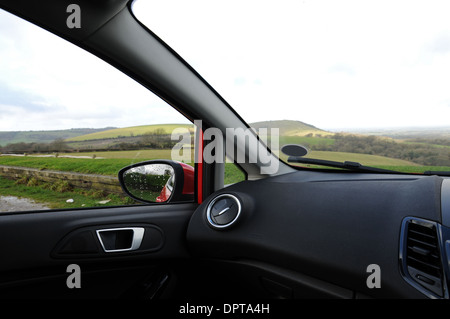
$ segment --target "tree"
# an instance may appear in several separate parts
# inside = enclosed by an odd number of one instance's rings
[[[52,151],[56,151],[59,152],[64,151],[70,149],[66,142],[65,143],[64,139],[63,139],[59,138],[61,139],[56,139],[56,140],[50,143],[50,148]]]

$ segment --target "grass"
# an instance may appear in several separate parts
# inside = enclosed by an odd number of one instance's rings
[[[405,168],[405,171],[409,172],[413,172],[419,165],[415,163],[408,161],[380,156],[376,155],[362,154],[341,152],[321,151],[312,151],[304,158],[311,158],[341,162],[347,161],[351,161],[360,163],[365,166],[384,167],[396,167]],[[281,153],[280,157],[282,160],[287,162],[287,156]],[[309,165],[299,163],[298,165],[303,166],[307,166]]]
[[[355,153],[339,152],[321,151],[312,151],[305,157],[329,160],[342,162],[345,161],[351,161],[358,162],[364,165],[373,166],[378,166],[382,165],[386,166],[417,166],[419,165],[409,161],[376,155],[363,154]]]
[[[76,154],[79,155],[90,156],[90,158],[33,157],[29,156],[22,157],[4,156],[0,157],[0,165],[17,166],[51,170],[66,171],[91,174],[99,174],[115,176],[121,168],[144,160],[162,158],[170,158],[170,150],[145,150],[141,151],[104,152]],[[21,179],[13,181],[0,177],[0,195],[4,195],[29,198],[39,203],[43,203],[53,209],[57,209],[108,206],[119,206],[134,203],[131,199],[114,194],[107,195],[99,191],[86,190],[73,188],[63,182],[50,184],[32,179]],[[360,162],[364,165],[373,166],[386,169],[408,173],[422,173],[426,171],[450,171],[450,167],[422,166],[406,161],[373,155],[336,152],[312,151],[307,157],[332,160],[341,162],[347,160]],[[226,163],[224,181],[225,185],[245,180],[245,174],[233,163]],[[102,204],[99,202],[106,200],[108,204]],[[73,202],[66,201],[73,198]],[[282,158],[286,160],[284,154]],[[107,157],[102,159],[97,157]],[[96,158],[92,157],[95,153]],[[300,166],[309,166],[300,164]]]
[[[66,171],[89,174],[110,175],[116,175],[120,169],[129,165],[148,160],[171,158],[171,150],[144,150],[142,151],[131,151],[76,153],[76,156],[87,156],[90,158],[66,158],[61,156],[75,154],[65,154],[61,153],[59,157],[45,157],[23,156],[4,156],[0,157],[0,165],[16,166],[23,167],[34,168],[42,170],[47,170]]]
[[[304,145],[306,144],[311,146],[314,145],[333,145],[335,142],[335,140],[331,138],[318,137],[296,136],[280,136],[279,142],[280,146],[288,144],[297,144]]]
[[[26,156],[22,157],[8,156],[0,156],[0,165],[16,166],[50,170],[67,171],[90,174],[98,174],[116,176],[119,170],[126,166],[146,160],[167,158],[171,158],[171,150],[144,150],[140,151],[127,151],[84,153],[76,154],[90,157],[88,158],[38,157]],[[54,209],[105,206],[98,201],[109,200],[108,205],[122,205],[129,203],[129,199],[114,195],[106,196],[100,192],[96,192],[69,188],[65,185],[46,185],[38,181],[28,180],[24,182],[15,182],[0,177],[0,195],[6,195],[30,198],[40,203],[45,203]],[[341,162],[346,160],[359,162],[364,165],[371,166],[408,173],[421,173],[428,170],[435,171],[450,171],[450,167],[439,167],[421,166],[414,163],[402,160],[373,155],[338,152],[312,151],[307,157],[332,160]],[[226,185],[245,180],[245,174],[233,163],[226,163],[224,181]],[[74,199],[73,203],[66,203],[69,198]],[[282,155],[282,159],[287,160],[286,156]],[[297,164],[303,167],[307,165]]]
[[[30,180],[25,183],[24,180],[13,181],[0,176],[0,196],[13,196],[21,198],[28,198],[34,200],[35,202],[44,204],[52,209],[61,209],[89,207],[118,206],[133,203],[133,201],[128,198],[113,194],[106,195],[98,191],[91,191],[73,188],[62,185],[49,185],[51,184],[35,181],[30,184]],[[106,200],[106,204],[99,203]],[[70,198],[74,201],[67,202]]]
[[[63,181],[55,183],[46,183],[39,181],[34,178],[24,178],[14,181],[0,177],[0,196],[13,196],[27,198],[31,199],[38,203],[42,203],[52,209],[60,209],[81,208],[111,206],[120,206],[135,203],[130,198],[113,194],[106,195],[99,191],[87,190],[74,188]],[[100,173],[96,170],[100,169],[107,175],[117,175],[118,170],[130,162],[129,160],[119,159],[110,159],[106,161],[110,164],[105,165],[105,160],[95,160],[59,158],[26,158],[26,161],[21,158],[14,157],[14,161],[6,161],[15,166],[35,167],[38,168],[45,164],[46,169],[66,171],[69,166],[63,164],[72,163],[70,171],[86,173]],[[245,180],[245,175],[237,166],[232,163],[226,163],[224,180],[225,184],[232,184],[240,181]],[[66,202],[71,198],[74,202]],[[106,200],[106,204],[99,203]],[[42,161],[49,161],[43,164]],[[34,163],[32,159],[36,160]]]
[[[108,206],[124,205],[130,203],[130,199],[111,194],[106,196],[102,192],[88,191],[80,189],[74,189],[63,182],[50,184],[41,182],[34,179],[20,179],[15,182],[0,177],[0,195],[6,195],[29,198],[34,200],[39,203],[44,203],[52,209],[72,208],[106,206],[98,202],[104,200],[109,200]],[[82,158],[44,157],[46,158],[28,156],[24,157],[6,156],[0,157],[0,165],[16,166],[50,170],[66,171],[89,174],[96,174],[116,176],[119,170],[124,167],[144,160],[148,160],[158,158],[170,158],[170,151],[165,150],[147,151],[141,151],[140,156],[136,156],[135,152],[108,152],[108,154],[98,154],[101,155],[106,155],[111,158],[100,159],[96,158]],[[245,175],[234,163],[226,163],[224,181],[226,185],[245,180]],[[67,203],[67,199],[73,199],[73,203]]]
[[[155,159],[164,159],[171,158],[171,150],[163,149],[150,149],[152,150],[115,151],[93,152],[68,153],[67,154],[61,152],[60,156],[68,155],[81,156],[87,156],[91,158],[94,156],[97,158],[116,159],[127,159],[137,161],[141,161]]]
[[[28,156],[26,157],[4,157],[6,156],[0,158],[0,165],[16,166],[23,167],[34,168],[42,170],[51,170],[82,173],[88,174],[111,175],[116,175],[120,169],[126,166],[138,162],[127,159],[84,159],[62,158],[41,158]]]
[[[339,152],[315,151],[311,151],[306,157],[340,162],[349,161],[360,162],[363,165],[370,166],[405,173],[415,174],[416,173],[423,173],[426,171],[443,171],[450,172],[450,167],[446,166],[424,166],[408,161],[380,156],[374,155]],[[289,163],[296,166],[316,168],[327,168],[324,166],[313,165],[297,163]],[[287,161],[287,156],[281,155],[281,160]]]
[[[450,146],[446,145],[435,144],[423,142],[417,142],[405,140],[402,140],[402,144],[403,143],[411,145],[419,145],[428,146],[436,148],[439,148],[450,149]]]
[[[246,179],[245,175],[241,169],[236,165],[233,163],[225,163],[224,182],[225,185],[236,183],[242,181]]]
[[[403,160],[374,155],[339,152],[315,151],[311,151],[306,157],[326,160],[339,161],[337,162],[351,161],[358,162],[366,166],[371,166],[384,169],[396,171],[404,173],[423,173],[426,171],[445,171],[450,172],[450,167],[446,166],[425,166]],[[310,165],[298,163],[292,163],[292,164],[305,167],[324,168],[324,166]],[[287,160],[287,156],[282,155],[282,160]]]
[[[146,160],[157,159],[171,158],[171,150],[143,150],[141,151],[126,151],[83,153],[76,154],[82,156],[87,156],[90,158],[71,158],[55,157],[42,158],[29,156],[21,157],[4,156],[0,157],[0,165],[4,165],[26,167],[41,169],[76,172],[81,173],[107,175],[115,176],[120,169],[126,166]],[[342,162],[345,161],[355,161],[367,166],[386,167],[400,167],[403,172],[412,172],[428,170],[422,166],[408,161],[380,156],[374,155],[339,152],[317,151],[312,151],[306,156],[311,158],[324,159]],[[245,175],[232,163],[226,163],[225,174],[225,183],[227,184],[243,180]],[[286,161],[288,157],[282,154],[281,159]]]
[[[258,130],[261,128],[278,128],[280,136],[304,136],[308,134],[314,134],[329,135],[333,133],[328,132],[324,131],[309,124],[300,121],[290,120],[276,120],[272,121],[265,121],[248,124],[254,128]]]
[[[66,141],[84,141],[98,139],[105,139],[116,138],[120,136],[126,136],[124,137],[144,135],[148,133],[152,133],[158,130],[163,130],[167,134],[171,134],[174,129],[179,128],[185,128],[193,130],[193,124],[157,124],[155,125],[147,125],[115,129],[98,132],[75,137],[66,139]]]
[[[170,158],[171,150],[144,150],[142,151],[127,151],[107,152],[85,153],[76,153],[80,156],[88,156],[91,158],[81,158],[47,157],[43,158],[28,156],[21,157],[11,156],[4,156],[0,157],[0,165],[16,166],[33,168],[45,170],[67,171],[88,174],[94,174],[116,176],[120,169],[129,165],[148,160]],[[237,182],[245,179],[245,175],[234,163],[225,163],[225,183],[228,184]],[[97,155],[93,159],[92,155]]]

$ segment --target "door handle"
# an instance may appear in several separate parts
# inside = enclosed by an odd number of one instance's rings
[[[124,227],[120,228],[114,228],[102,229],[96,230],[97,236],[104,251],[108,253],[113,252],[123,252],[137,250],[140,246],[142,242],[145,230],[143,227]]]

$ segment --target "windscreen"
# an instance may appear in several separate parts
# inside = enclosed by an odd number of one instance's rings
[[[305,157],[333,161],[352,161],[371,166],[403,172],[450,171],[450,51],[450,3],[446,1],[378,1],[290,0],[272,1],[251,0],[205,1],[138,1],[133,4],[133,11],[137,18],[178,53],[211,84],[228,103],[259,133],[266,134],[268,146],[286,162],[287,156],[279,152],[284,144],[301,144],[309,150]],[[307,167],[315,164],[296,164]]]

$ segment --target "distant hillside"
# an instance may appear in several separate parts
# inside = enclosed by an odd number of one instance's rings
[[[256,129],[265,128],[271,129],[272,128],[279,128],[279,132],[280,136],[304,136],[309,134],[313,134],[328,135],[333,133],[322,130],[314,126],[300,121],[288,120],[275,120],[273,121],[266,121],[251,123],[249,124],[251,127]]]
[[[57,139],[65,139],[93,133],[112,129],[112,127],[105,128],[96,129],[88,128],[80,128],[63,130],[35,131],[0,131],[0,146],[6,146],[7,144],[18,143],[49,143],[54,141]]]
[[[361,133],[359,134],[369,135],[384,136],[396,139],[415,139],[419,138],[432,139],[450,139],[450,127],[405,127],[407,128],[375,129],[358,129],[348,130],[348,132]]]
[[[66,139],[67,142],[74,142],[98,140],[106,139],[123,138],[141,136],[145,134],[171,134],[175,128],[186,128],[192,130],[194,125],[190,124],[156,124],[154,125],[147,125],[122,128],[117,128],[69,138]],[[304,123],[300,121],[284,120],[280,120],[278,121],[268,121],[251,123],[250,126],[256,129],[265,128],[279,128],[280,136],[304,136],[311,133],[315,135],[316,134],[327,135],[332,133],[316,128],[315,126]]]
[[[185,128],[193,130],[193,124],[156,124],[154,125],[147,125],[113,129],[80,136],[69,138],[65,140],[69,142],[84,141],[105,139],[120,138],[139,136],[147,134],[171,134],[174,129],[179,128]]]
[[[58,139],[63,139],[69,143],[83,142],[94,143],[94,139],[98,145],[102,139],[106,144],[106,140],[133,138],[147,134],[155,134],[159,135],[166,134],[171,134],[174,129],[181,127],[193,130],[193,124],[156,124],[121,128],[116,128],[110,127],[97,129],[85,128],[62,130],[36,131],[28,131],[0,132],[0,146],[5,146],[14,143],[50,143]],[[316,136],[320,135],[325,136],[332,133],[319,129],[312,125],[300,121],[284,120],[268,121],[251,123],[250,126],[256,129],[265,128],[279,128],[280,136],[287,137],[303,137],[310,134]],[[134,142],[127,140],[122,142]]]

